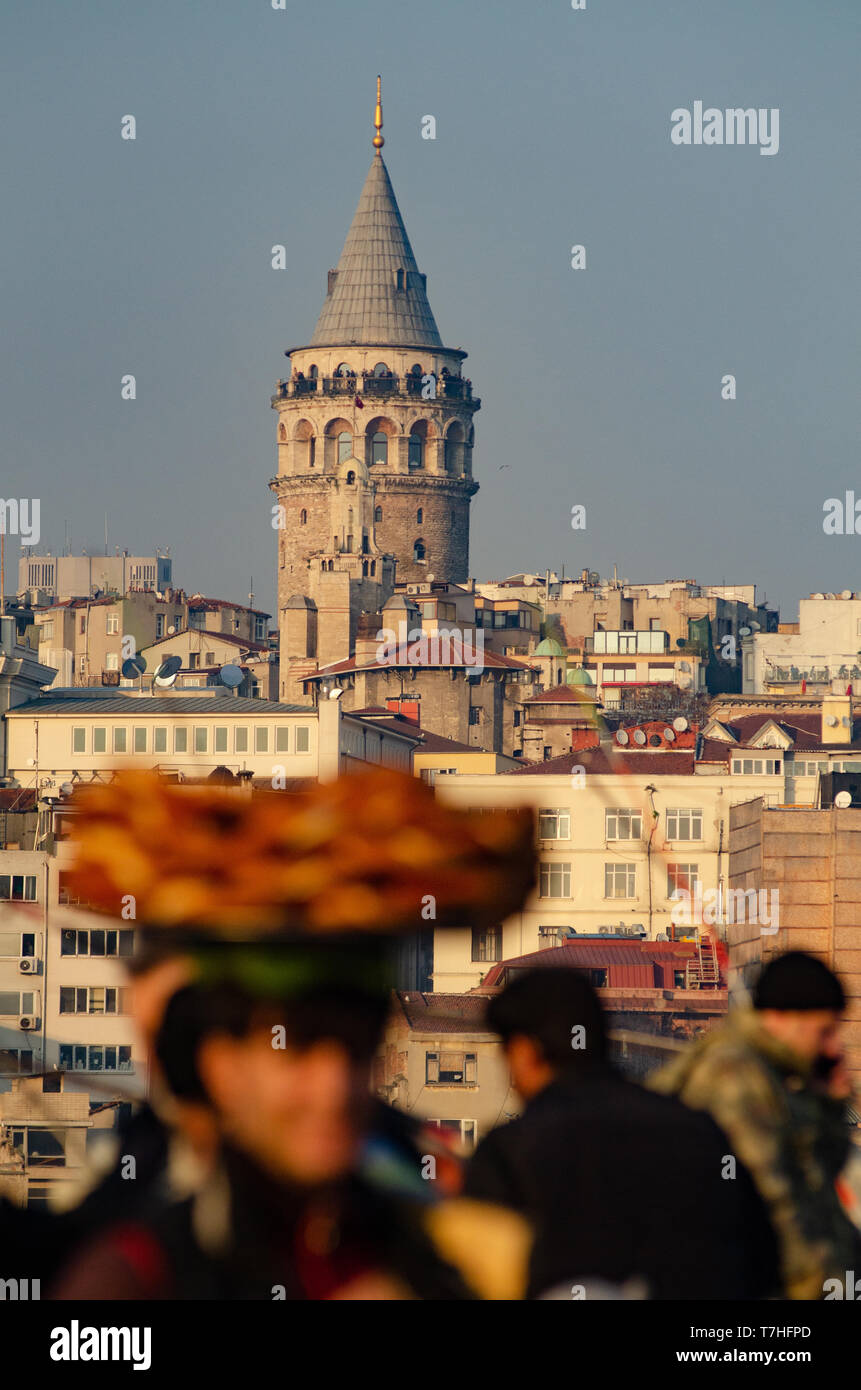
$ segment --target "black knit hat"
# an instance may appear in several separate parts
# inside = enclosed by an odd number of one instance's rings
[[[818,959],[804,952],[792,951],[775,958],[762,971],[754,991],[753,1002],[755,1008],[794,1011],[833,1010],[841,1013],[847,1004],[844,991],[836,975]]]

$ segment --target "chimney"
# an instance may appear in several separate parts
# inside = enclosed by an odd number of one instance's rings
[[[851,744],[853,737],[852,696],[846,694],[830,693],[823,695],[821,715],[821,738],[823,744]]]

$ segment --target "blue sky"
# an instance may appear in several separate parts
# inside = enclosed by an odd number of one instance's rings
[[[484,405],[476,420],[471,572],[483,579],[527,569],[587,567],[637,580],[692,576],[703,582],[754,582],[790,616],[809,591],[861,588],[861,537],[823,534],[823,502],[861,484],[858,451],[859,7],[850,0],[729,0],[710,6],[683,0],[592,0],[578,13],[564,0],[288,2],[283,13],[264,0],[39,1],[0,20],[0,121],[4,194],[0,406],[4,496],[40,497],[43,546],[60,549],[67,521],[74,548],[102,546],[106,510],[111,548],[173,547],[175,580],[189,590],[242,599],[253,581],[257,604],[274,608],[275,544],[267,483],[275,468],[273,385],[285,368],[283,349],[309,340],[370,162],[375,73],[383,73],[385,157],[444,342],[469,350],[466,368]],[[674,147],[669,139],[671,111],[694,104],[780,109],[780,153],[764,158],[755,147]],[[269,248],[286,243],[288,270],[272,271]],[[136,375],[138,400],[121,401],[120,378]],[[587,506],[586,532],[570,530],[572,505]],[[570,269],[571,245],[586,245],[587,270]],[[137,117],[137,141],[119,139],[125,113]],[[737,376],[737,400],[721,401],[723,374]],[[421,139],[423,115],[435,115],[437,139]]]

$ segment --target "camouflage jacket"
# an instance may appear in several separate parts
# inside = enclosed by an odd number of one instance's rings
[[[674,1095],[693,1108],[707,1110],[726,1135],[735,1157],[748,1168],[766,1204],[779,1241],[781,1272],[785,1296],[796,1299],[821,1299],[824,1281],[831,1276],[843,1279],[859,1258],[859,1235],[840,1204],[834,1183],[847,1157],[850,1139],[843,1106],[811,1086],[809,1066],[764,1029],[754,1009],[740,1008],[648,1080],[653,1090]]]

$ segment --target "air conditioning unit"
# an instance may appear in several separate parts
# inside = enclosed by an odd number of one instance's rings
[[[28,974],[37,973],[37,962],[35,957],[24,957],[19,960],[18,966],[20,974]]]
[[[420,586],[415,584],[408,584],[406,590],[407,594],[416,594],[420,592]]]
[[[37,1029],[39,1024],[39,1020],[36,1016],[30,1015],[20,1016],[18,1021],[19,1029],[23,1031],[31,1031]]]

